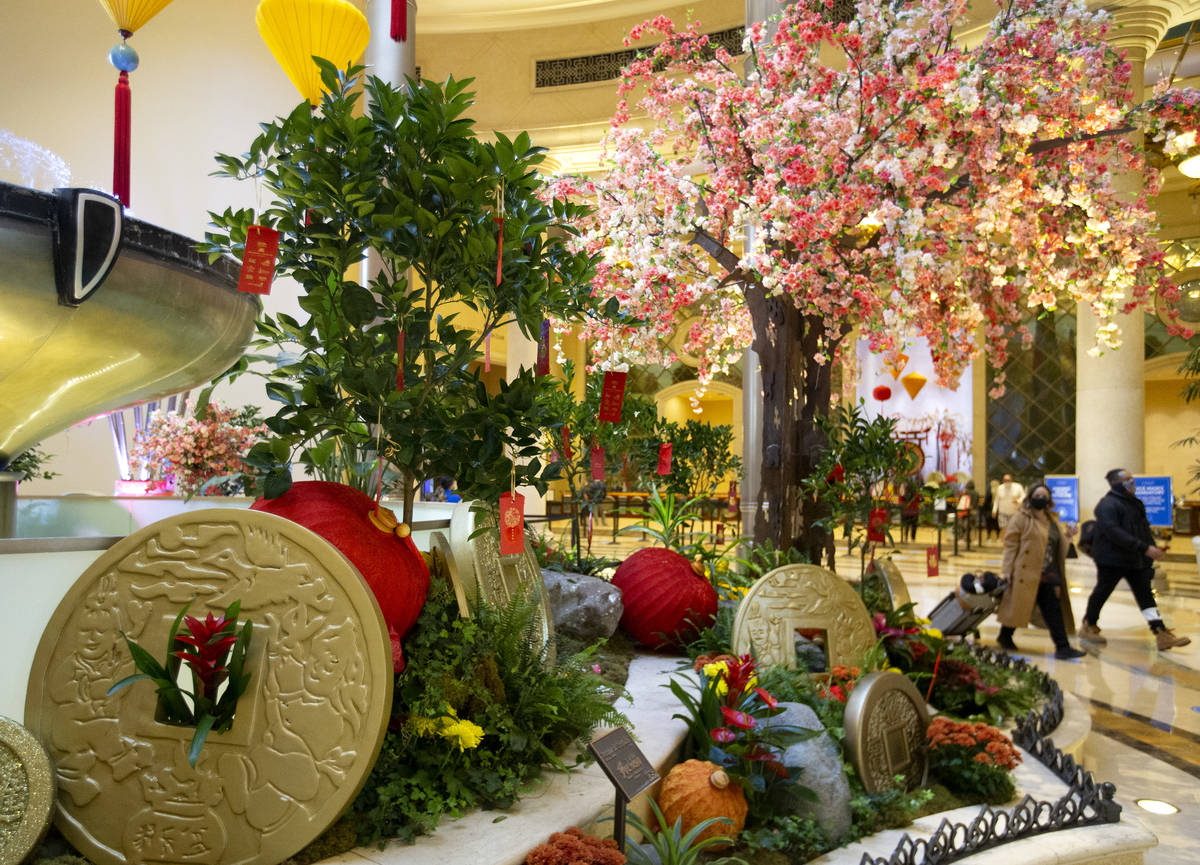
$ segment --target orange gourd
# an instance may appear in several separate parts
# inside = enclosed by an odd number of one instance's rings
[[[724,770],[711,762],[688,760],[673,767],[662,783],[658,801],[668,826],[673,826],[678,818],[682,818],[681,832],[686,833],[706,819],[724,817],[733,821],[732,825],[720,822],[712,824],[700,834],[698,840],[724,835],[735,838],[744,827],[748,808],[743,791],[739,785],[731,780]]]

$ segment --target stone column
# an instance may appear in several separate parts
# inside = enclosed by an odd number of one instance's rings
[[[1121,332],[1121,347],[1092,355],[1098,322],[1090,308],[1080,308],[1077,317],[1076,350],[1076,473],[1079,477],[1081,519],[1090,519],[1096,502],[1109,490],[1103,475],[1112,468],[1124,468],[1136,474],[1145,468],[1144,312],[1140,309],[1116,319]],[[1151,3],[1113,11],[1115,21],[1113,46],[1127,50],[1135,103],[1143,98],[1145,61],[1152,54],[1172,20],[1172,9]],[[1140,191],[1140,178],[1131,175],[1118,181],[1119,188],[1132,197]]]
[[[537,357],[537,341],[526,336],[515,322],[511,322],[505,326],[506,349],[505,368],[505,379],[509,382],[513,381],[523,368],[535,369]],[[546,511],[545,498],[539,494],[535,488],[530,486],[518,486],[518,492],[525,497],[525,514],[530,515],[544,515]]]

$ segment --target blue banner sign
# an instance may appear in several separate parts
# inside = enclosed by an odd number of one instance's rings
[[[1079,481],[1076,475],[1046,475],[1045,482],[1051,493],[1055,509],[1063,523],[1078,523],[1080,519],[1079,498]]]
[[[1152,526],[1171,526],[1173,522],[1172,480],[1170,476],[1135,476],[1136,486],[1135,496],[1145,505],[1148,522]]]

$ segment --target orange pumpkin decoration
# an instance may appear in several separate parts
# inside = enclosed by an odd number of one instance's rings
[[[697,840],[720,836],[736,837],[744,828],[748,807],[742,788],[730,779],[724,770],[711,762],[688,760],[673,767],[663,781],[658,801],[668,826],[674,826],[676,820],[682,818],[681,832],[686,833],[707,819],[724,817],[733,821],[732,825],[725,823],[714,823],[702,832]]]

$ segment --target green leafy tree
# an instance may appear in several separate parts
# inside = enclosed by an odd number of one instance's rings
[[[734,434],[732,425],[714,425],[690,418],[683,424],[661,420],[652,444],[652,458],[657,464],[657,450],[659,442],[670,442],[672,446],[672,459],[671,472],[659,480],[666,490],[688,499],[710,499],[719,496],[718,484],[731,475],[740,476],[742,465],[740,457],[732,452]]]
[[[254,350],[274,359],[265,373],[267,394],[281,406],[266,422],[274,436],[252,450],[247,460],[265,474],[264,491],[271,498],[287,491],[296,462],[321,477],[346,467],[361,487],[380,455],[397,470],[407,522],[421,479],[441,475],[456,477],[465,496],[492,501],[515,480],[545,490],[547,465],[541,459],[540,433],[549,420],[539,396],[557,385],[527,369],[490,394],[475,369],[487,333],[512,323],[536,339],[544,316],[576,320],[591,311],[589,256],[567,251],[564,242],[584,208],[547,196],[537,168],[544,157],[525,134],[488,143],[477,139],[466,113],[472,103],[467,81],[418,82],[399,89],[352,66],[343,72],[318,59],[328,92],[317,111],[304,102],[286,117],[264,124],[245,155],[218,155],[219,175],[257,181],[274,199],[266,209],[215,212],[205,248],[212,254],[243,254],[249,225],[257,223],[280,231],[277,274],[294,278],[303,290],[298,302],[308,318],[280,314],[259,319]],[[359,281],[360,264],[369,253],[379,266],[366,285]],[[459,323],[464,307],[482,317],[482,327]],[[253,369],[248,356],[225,375],[232,379]]]

